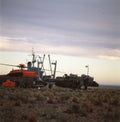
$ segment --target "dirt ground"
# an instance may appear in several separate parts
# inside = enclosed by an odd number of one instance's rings
[[[116,89],[96,88],[88,88],[88,90],[74,90],[67,88],[62,88],[54,86],[51,90],[47,87],[39,88],[41,89],[35,88],[8,88],[0,87],[0,122],[120,122],[120,89]]]

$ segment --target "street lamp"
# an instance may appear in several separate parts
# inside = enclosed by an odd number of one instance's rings
[[[87,68],[87,77],[89,74],[89,65],[84,66]]]

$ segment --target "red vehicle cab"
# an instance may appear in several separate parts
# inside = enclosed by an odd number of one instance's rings
[[[11,72],[7,75],[10,76],[16,76],[16,77],[18,76],[21,77],[19,76],[24,77],[38,77],[38,74],[37,73],[32,71],[24,70],[20,69],[22,70],[15,70],[9,71]]]

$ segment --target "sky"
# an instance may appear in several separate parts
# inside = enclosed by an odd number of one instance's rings
[[[57,69],[63,71],[67,73],[74,73],[79,75],[86,74],[87,70],[85,66],[88,65],[90,70],[89,73],[99,84],[111,84],[120,85],[120,30],[120,0],[0,0],[0,63],[7,63],[12,64],[25,63],[30,57],[31,52],[33,48],[37,55],[50,54],[53,59],[58,61]],[[11,67],[0,66],[0,74],[9,72]]]

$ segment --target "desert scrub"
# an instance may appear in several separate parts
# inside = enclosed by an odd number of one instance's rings
[[[40,116],[43,117],[44,117],[48,119],[56,119],[59,114],[54,108],[51,108],[49,107],[45,109],[46,110],[41,111]]]
[[[119,106],[119,99],[115,97],[111,98],[110,99],[108,102],[110,104],[115,106]]]
[[[89,102],[84,102],[82,105],[82,107],[86,110],[84,111],[92,113],[94,110],[93,104],[92,106]]]
[[[37,116],[34,112],[30,111],[27,115],[28,122],[37,122]]]
[[[53,92],[52,92],[48,90],[44,92],[43,95],[46,96],[47,100],[47,102],[53,104],[51,103],[56,103],[56,98]]]
[[[71,98],[71,95],[68,91],[67,93],[63,93],[59,96],[61,100],[62,103],[63,101],[63,103]]]
[[[117,106],[118,104],[119,106],[119,100],[120,100],[118,96],[119,95],[116,95],[115,91],[111,91],[107,90],[108,91],[104,93],[102,92],[98,94],[96,94],[95,98],[99,98],[97,99],[99,100],[103,103],[106,103]]]
[[[92,101],[93,105],[98,106],[102,106],[103,104],[102,100],[98,97],[99,98],[93,98]]]
[[[92,94],[90,95],[92,96],[88,95],[87,94],[86,100],[90,101],[92,105],[98,106],[102,106],[103,104],[103,100],[101,99],[102,95],[102,93],[98,92],[99,93],[96,92]],[[88,98],[87,99],[87,97],[88,97]]]
[[[40,95],[36,97],[38,101],[42,101],[41,102],[48,100],[47,99],[45,96],[41,95]]]
[[[71,98],[72,102],[79,103],[79,101],[80,101],[78,97],[74,96]]]
[[[65,111],[65,113],[66,113],[73,114],[71,113],[79,114],[81,116],[87,116],[87,114],[84,108],[77,103],[72,102],[67,108]]]
[[[28,116],[27,118],[27,113],[23,111],[21,114],[21,120],[27,120]]]
[[[16,100],[18,101],[15,101],[14,106],[21,107],[21,105],[22,105],[20,100]]]
[[[107,110],[103,112],[103,118],[104,122],[120,122],[120,115],[119,117],[120,110],[117,109],[113,111],[109,111]]]
[[[38,117],[36,113],[32,108],[29,112],[28,110],[21,111],[20,116],[21,121],[33,122],[37,122]]]
[[[34,93],[34,97],[37,98],[35,99],[42,102],[47,100],[47,98],[45,96],[38,92]]]
[[[56,86],[55,87],[54,86],[52,90],[55,92],[59,92],[64,93],[65,92],[69,92],[70,90],[66,88],[63,88]]]
[[[17,94],[13,93],[9,93],[11,94],[8,94],[9,99],[12,100],[16,101],[18,98]]]
[[[14,93],[14,89],[10,88],[6,88],[2,87],[0,89],[0,97],[2,98],[6,98],[6,95],[8,98],[11,93],[13,94]]]
[[[14,122],[14,121],[16,117],[16,113],[12,105],[8,103],[4,104],[4,105],[1,111],[2,111],[2,113],[0,121],[3,122]]]

